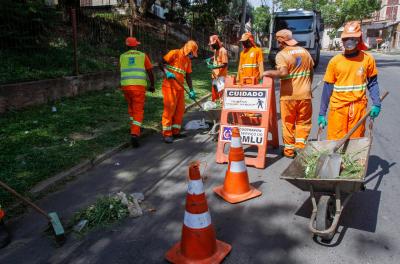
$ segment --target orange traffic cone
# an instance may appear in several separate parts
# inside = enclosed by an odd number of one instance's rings
[[[230,149],[229,156],[229,163],[224,182],[224,185],[218,186],[214,188],[214,192],[216,193],[229,203],[237,203],[254,198],[263,194],[258,190],[249,184],[249,180],[244,158],[244,152],[242,146],[239,129],[235,126],[232,130],[232,136]]]
[[[189,168],[189,179],[188,192],[186,198],[186,208],[184,218],[184,222],[182,230],[182,236],[181,241],[176,244],[166,253],[165,257],[169,262],[176,263],[194,263],[198,264],[219,263],[224,259],[231,249],[230,245],[222,241],[216,240],[215,230],[212,224],[204,191],[203,183],[200,175],[198,163],[192,163]]]

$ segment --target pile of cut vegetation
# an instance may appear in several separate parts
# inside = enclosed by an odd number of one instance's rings
[[[361,159],[357,157],[360,152],[354,153],[340,153],[342,158],[342,162],[340,170],[339,179],[361,179],[363,169],[366,163],[366,159]],[[318,161],[321,155],[326,155],[330,153],[326,150],[319,150],[315,149],[312,151],[307,153],[303,152],[300,153],[302,165],[304,166],[304,178],[319,178],[316,172]]]

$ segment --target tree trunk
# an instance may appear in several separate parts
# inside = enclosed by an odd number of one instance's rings
[[[129,0],[129,6],[131,13],[132,20],[137,18],[138,16],[136,1],[134,0]]]
[[[142,0],[141,6],[139,10],[141,14],[142,17],[146,16],[146,12],[149,11],[149,10],[155,2],[157,0]]]

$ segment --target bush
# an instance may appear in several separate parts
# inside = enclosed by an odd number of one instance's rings
[[[46,7],[41,0],[28,0],[24,1],[0,0],[0,48],[25,48],[33,46],[42,46],[47,43],[48,37],[57,24],[57,17],[59,17],[58,11],[54,8]]]

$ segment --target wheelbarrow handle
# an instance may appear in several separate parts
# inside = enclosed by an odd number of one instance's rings
[[[357,129],[363,124],[370,114],[371,113],[371,109],[368,110],[368,111],[356,124],[345,136],[345,137],[340,140],[336,145],[333,150],[333,152],[336,152],[350,137],[355,131]],[[382,102],[389,93],[388,91],[385,91],[383,95],[381,96],[380,101]]]

